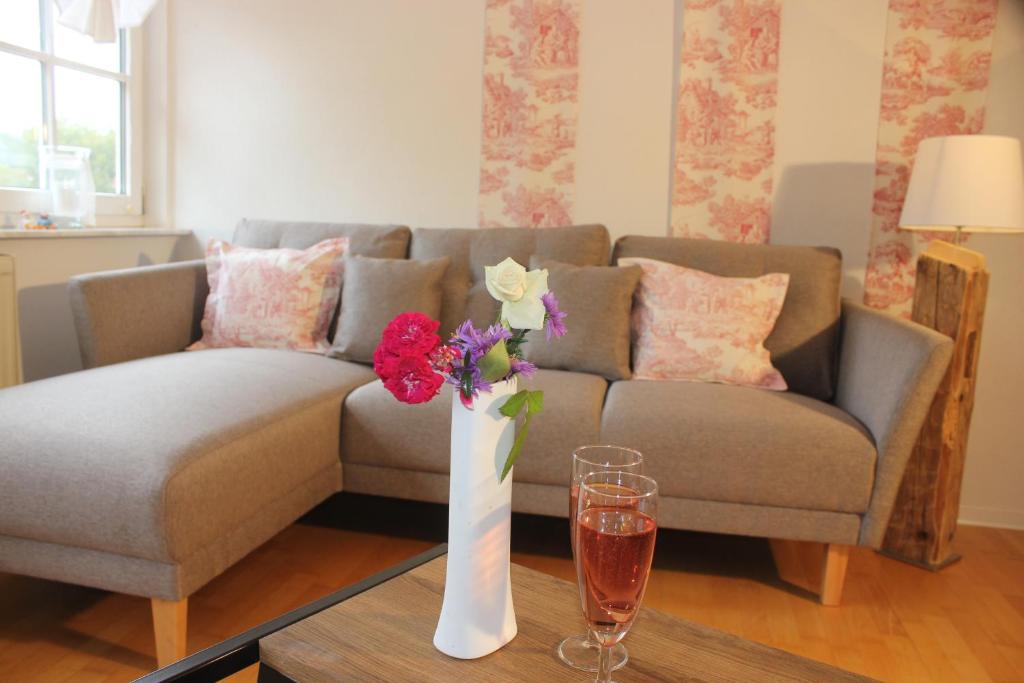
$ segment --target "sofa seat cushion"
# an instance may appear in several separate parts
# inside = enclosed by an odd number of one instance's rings
[[[215,349],[153,357],[60,376],[0,391],[0,534],[166,562],[183,560],[260,514],[275,501],[321,477],[339,478],[338,431],[342,401],[349,391],[375,378],[371,368],[310,354],[267,349]]]
[[[452,388],[446,385],[439,396],[426,404],[408,405],[398,402],[378,381],[355,390],[347,399],[342,413],[342,462],[445,474],[449,473]],[[542,484],[568,485],[572,451],[578,446],[597,442],[599,437],[601,409],[608,383],[602,378],[588,374],[551,370],[539,370],[533,379],[521,381],[521,387],[544,390],[545,394],[544,411],[532,421],[524,449],[514,469],[515,481]]]
[[[659,482],[661,496],[826,511],[861,513],[866,510],[871,493],[876,459],[876,448],[867,430],[855,419],[834,406],[797,394],[710,383],[636,380],[614,383],[609,390],[602,421],[603,441],[638,448],[645,456],[645,471]]]

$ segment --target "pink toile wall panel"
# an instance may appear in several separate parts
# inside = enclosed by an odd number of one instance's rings
[[[906,316],[912,301],[918,249],[927,243],[929,235],[898,231],[898,223],[918,142],[927,137],[982,132],[997,0],[890,0],[884,58],[872,214],[871,243],[865,282],[865,304]]]
[[[579,41],[581,0],[488,0],[486,10],[485,61],[484,65],[482,147],[479,194],[479,225],[548,227],[571,224],[574,197],[578,93]]]
[[[690,0],[684,4],[682,58],[678,105],[670,231],[676,236],[721,239],[738,242],[760,243],[769,241],[770,224],[781,0]]]

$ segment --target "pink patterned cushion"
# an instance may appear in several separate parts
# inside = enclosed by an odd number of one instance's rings
[[[187,350],[223,347],[277,348],[324,353],[330,348],[327,342],[328,329],[339,299],[344,265],[343,256],[350,244],[347,236],[323,241],[305,250],[287,249],[258,249],[238,247],[219,240],[211,240],[207,248],[206,261],[210,293],[206,302],[202,324],[203,337]]]
[[[621,258],[618,265],[639,265],[644,271],[635,297],[632,319],[634,342],[634,379],[691,380],[743,385],[782,391],[788,389],[784,378],[773,366],[764,342],[771,332],[781,311],[789,280],[789,274],[774,273],[755,278],[729,278],[646,258]]]

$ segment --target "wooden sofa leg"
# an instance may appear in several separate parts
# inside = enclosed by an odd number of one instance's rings
[[[828,606],[839,606],[844,584],[849,555],[849,545],[829,544],[826,548],[821,582],[820,594],[821,604]]]
[[[839,606],[849,557],[849,546],[845,545],[771,539],[770,544],[772,553],[779,575],[782,580],[819,595],[821,603],[828,606]]]
[[[152,597],[151,604],[155,637],[158,667],[162,668],[185,657],[186,653],[187,607],[187,598],[177,601],[167,601]]]

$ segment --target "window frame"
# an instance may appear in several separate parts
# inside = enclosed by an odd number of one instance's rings
[[[40,123],[47,139],[56,131],[55,108],[55,67],[59,66],[85,73],[115,80],[123,84],[122,130],[124,148],[121,155],[121,173],[125,178],[123,194],[96,193],[96,227],[111,227],[140,224],[143,213],[143,105],[144,97],[142,33],[141,28],[121,29],[121,47],[125,72],[117,73],[57,56],[53,53],[53,26],[56,21],[52,0],[42,0],[40,19],[41,50],[24,47],[0,41],[0,52],[30,59],[42,64],[42,119]],[[47,211],[50,203],[49,190],[22,188],[0,187],[0,213],[15,213],[23,209],[33,212]]]

